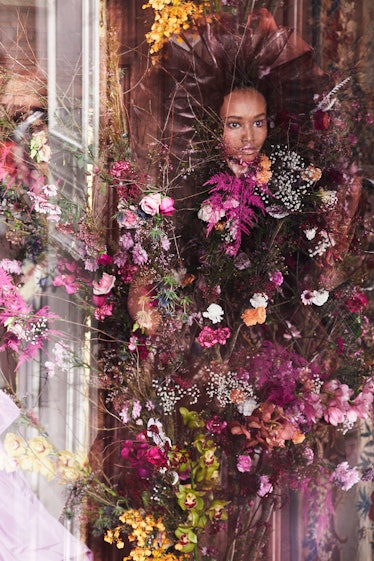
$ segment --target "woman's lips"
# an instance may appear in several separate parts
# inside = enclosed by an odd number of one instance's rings
[[[239,149],[239,153],[246,154],[246,155],[256,153],[256,148],[252,146],[244,146]]]

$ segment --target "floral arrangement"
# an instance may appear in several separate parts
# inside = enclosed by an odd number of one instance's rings
[[[272,510],[281,507],[287,488],[305,493],[317,485],[346,491],[360,482],[373,481],[371,444],[363,451],[359,465],[349,465],[344,455],[328,456],[328,446],[332,433],[337,440],[362,425],[370,432],[374,384],[372,368],[373,312],[368,292],[372,273],[364,252],[366,232],[357,219],[360,190],[354,163],[359,147],[344,135],[341,115],[344,105],[339,88],[317,99],[310,121],[312,131],[301,151],[279,144],[271,144],[238,179],[225,170],[225,155],[219,154],[218,170],[198,186],[197,202],[188,222],[187,237],[178,224],[178,204],[167,180],[158,184],[130,158],[118,160],[95,172],[117,199],[113,220],[118,235],[109,244],[86,208],[75,219],[58,185],[48,185],[40,165],[50,156],[46,134],[32,133],[28,148],[28,167],[20,170],[12,159],[11,143],[1,143],[0,176],[7,239],[14,249],[15,259],[0,261],[0,320],[4,330],[3,347],[15,351],[19,364],[34,357],[57,332],[48,326],[56,317],[46,308],[34,311],[21,293],[27,288],[25,265],[43,262],[47,226],[74,238],[74,255],[58,247],[59,259],[48,280],[56,288],[72,296],[91,318],[102,339],[95,373],[106,410],[123,432],[113,451],[120,475],[107,472],[105,463],[89,462],[57,449],[41,435],[27,441],[11,432],[5,438],[1,466],[36,471],[70,484],[66,512],[84,515],[104,541],[120,549],[126,560],[160,559],[255,560],[266,541]],[[168,5],[168,25],[178,20],[178,27],[162,30],[155,28],[148,38],[156,52],[172,33],[178,33],[190,16],[200,14],[203,4],[168,2],[148,5],[160,11]],[[65,342],[58,342],[44,364],[49,377],[73,358]],[[366,488],[361,497],[365,516],[374,516]]]
[[[39,473],[49,480],[56,478],[60,485],[64,485],[73,482],[85,472],[84,462],[87,460],[84,456],[75,454],[68,450],[59,451],[55,449],[49,439],[44,436],[37,435],[32,437],[27,440],[20,435],[9,431],[4,438],[4,449],[0,454],[1,469],[5,469],[9,473],[21,469],[27,472]]]

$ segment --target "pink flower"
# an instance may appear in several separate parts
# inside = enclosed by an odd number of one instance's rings
[[[154,216],[159,213],[160,209],[161,199],[161,194],[159,193],[155,193],[145,196],[140,202],[140,207],[142,211],[151,216]]]
[[[127,229],[131,229],[135,228],[138,222],[138,217],[135,213],[130,210],[125,210],[121,211],[118,213],[117,220],[120,226]]]
[[[95,306],[99,307],[104,305],[107,301],[107,295],[93,295],[92,301]]]
[[[281,286],[283,282],[283,276],[281,272],[280,271],[276,271],[274,272],[269,274],[269,278],[271,282],[275,284],[277,286]]]
[[[96,308],[94,313],[95,317],[98,321],[102,321],[106,318],[104,317],[110,316],[112,315],[113,305],[112,303],[108,304],[105,304],[101,306]]]
[[[200,333],[198,337],[198,341],[201,346],[208,348],[213,346],[217,344],[221,344],[221,345],[225,344],[227,339],[229,338],[231,334],[229,328],[223,328],[213,329],[207,326],[206,325]]]
[[[238,458],[237,467],[238,471],[243,472],[241,473],[248,472],[251,470],[252,463],[252,460],[250,456],[246,455],[239,455]]]
[[[68,294],[73,294],[77,292],[78,288],[78,284],[77,284],[75,275],[60,274],[55,277],[53,281],[53,285],[56,286],[64,286],[67,293]]]
[[[267,475],[261,475],[259,479],[259,488],[257,492],[257,496],[264,497],[273,491],[273,485],[271,484]]]
[[[344,304],[347,310],[352,313],[358,313],[363,311],[368,305],[368,299],[366,295],[362,292],[357,289],[350,297],[345,300]]]
[[[345,461],[340,463],[336,468],[332,476],[334,483],[340,487],[345,491],[347,491],[360,480],[360,476],[357,467],[350,468],[348,462]]]
[[[225,216],[225,212],[223,208],[215,209],[209,204],[203,204],[200,209],[198,213],[198,218],[205,222],[207,222],[213,225],[217,223],[222,218]]]
[[[138,242],[137,244],[135,244],[133,248],[132,253],[133,260],[136,265],[144,265],[148,260],[148,255],[146,251],[142,247]]]
[[[171,216],[175,210],[174,205],[174,199],[166,196],[162,198],[160,205],[160,213],[166,216]]]
[[[116,277],[112,275],[110,275],[104,272],[99,282],[93,281],[92,286],[93,284],[93,291],[94,295],[105,295],[109,293],[112,289],[115,283]]]
[[[103,254],[99,256],[97,261],[98,265],[105,266],[110,264],[113,262],[113,258],[109,255],[107,254]]]
[[[145,459],[151,464],[154,465],[159,468],[167,466],[168,462],[165,453],[156,446],[153,446],[146,451],[144,455]]]

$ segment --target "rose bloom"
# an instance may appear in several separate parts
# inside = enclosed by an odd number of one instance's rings
[[[154,216],[159,213],[160,209],[161,199],[161,194],[159,193],[155,193],[145,196],[140,202],[140,207],[142,211],[151,216]]]
[[[265,323],[266,319],[266,311],[265,307],[260,306],[253,309],[246,309],[241,316],[241,320],[242,319],[246,326],[252,326],[257,324],[261,324]]]
[[[92,286],[93,284],[93,292],[95,296],[105,295],[109,293],[112,289],[115,283],[116,277],[107,273],[104,272],[100,281],[99,282],[93,281]]]
[[[124,209],[126,210],[119,210],[118,217],[117,215],[117,220],[120,226],[125,228],[127,229],[131,229],[136,227],[138,221],[138,217],[135,213],[130,210]]]
[[[160,213],[166,216],[171,216],[175,210],[174,205],[174,199],[166,196],[162,198],[160,205]]]
[[[250,456],[246,455],[239,455],[238,458],[237,467],[238,471],[242,472],[242,473],[251,471],[250,470],[252,465],[252,460]]]

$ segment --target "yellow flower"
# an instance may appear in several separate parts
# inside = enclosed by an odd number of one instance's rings
[[[22,456],[26,454],[26,447],[27,445],[24,439],[14,433],[7,433],[4,440],[4,446],[5,450],[9,456],[14,457],[18,457]]]
[[[38,456],[46,456],[53,452],[53,448],[51,444],[49,443],[45,437],[41,436],[37,436],[32,438],[28,441],[28,447],[30,448],[31,452]]]
[[[58,471],[59,475],[64,479],[69,481],[73,481],[77,479],[81,474],[81,473],[84,468],[85,457],[80,454],[75,454],[67,450],[59,452],[57,461]]]

